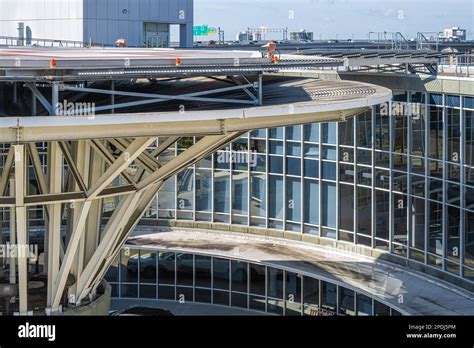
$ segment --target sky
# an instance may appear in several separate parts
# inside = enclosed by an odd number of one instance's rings
[[[237,33],[249,27],[288,27],[289,31],[297,31],[304,29],[314,32],[315,39],[349,39],[354,35],[354,39],[366,39],[369,32],[401,32],[407,39],[416,37],[417,32],[440,32],[445,28],[459,26],[468,30],[468,38],[474,39],[474,0],[318,0],[194,0],[195,25],[208,25],[214,27],[222,27],[226,35],[226,40],[234,40]]]

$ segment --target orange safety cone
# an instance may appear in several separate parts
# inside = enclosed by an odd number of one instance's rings
[[[57,66],[57,61],[55,59],[51,59],[50,62],[50,67],[51,69],[55,69]]]

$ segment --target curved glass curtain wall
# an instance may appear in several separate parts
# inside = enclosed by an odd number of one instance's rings
[[[346,122],[318,124],[254,131],[170,180],[162,190],[146,215],[146,219],[202,221],[269,228],[315,235],[324,238],[358,244],[392,253],[474,282],[474,98],[465,96],[394,91],[394,101],[389,105],[381,105]],[[176,149],[164,154],[160,160],[175,156],[194,142],[193,138],[181,140]]]
[[[398,311],[357,291],[322,280],[279,269],[235,259],[229,259],[200,254],[179,253],[167,251],[125,248],[117,261],[108,271],[106,278],[112,286],[112,297],[116,299],[129,299],[160,300],[199,303],[227,306],[279,315],[291,316],[298,315],[325,316],[341,315],[352,316],[356,315],[361,316],[375,315],[380,316],[401,315]]]

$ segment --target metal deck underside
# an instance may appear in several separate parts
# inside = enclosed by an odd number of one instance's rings
[[[190,103],[185,105],[185,112],[180,111],[173,103],[166,105],[162,112],[128,114],[96,115],[92,117],[78,116],[32,117],[8,117],[0,118],[0,138],[4,142],[19,143],[62,140],[99,139],[122,137],[157,136],[198,136],[244,132],[255,129],[277,127],[317,122],[340,121],[364,111],[371,106],[380,104],[391,99],[392,92],[385,88],[358,82],[346,81],[333,81],[310,79],[284,79],[266,83],[263,106],[249,107],[224,106],[215,102],[207,105]],[[176,83],[174,87],[170,86],[169,91],[171,96],[183,87]],[[209,83],[215,88],[222,82],[213,81]],[[199,89],[206,89],[210,87],[200,82]]]
[[[306,56],[284,55],[279,56],[280,60],[277,64],[260,52],[252,51],[181,50],[165,49],[89,48],[72,49],[66,48],[23,48],[10,47],[0,49],[0,81],[76,81],[109,79],[169,77],[182,76],[206,76],[256,74],[292,69],[315,68],[329,66],[335,67],[343,65],[343,61],[339,59]],[[51,68],[51,59],[55,60],[56,68]],[[178,57],[181,64],[175,64]]]

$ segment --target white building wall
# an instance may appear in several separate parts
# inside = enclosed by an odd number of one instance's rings
[[[193,0],[84,0],[84,16],[85,20],[84,29],[84,40],[104,44],[113,44],[118,38],[125,38],[130,46],[140,46],[144,44],[144,22],[155,22],[171,24],[180,24],[185,28],[187,38],[186,46],[192,46],[193,6]]]
[[[144,22],[155,22],[181,25],[180,30],[183,46],[191,47],[193,42],[193,0],[0,0],[0,36],[18,37],[18,23],[23,22],[29,29],[33,38],[70,40],[106,44],[114,44],[118,38],[126,38],[130,46],[141,46],[144,42]]]
[[[23,22],[25,26],[25,37],[30,36],[34,38],[81,41],[83,40],[83,0],[0,0],[0,36],[18,36],[18,23]]]

